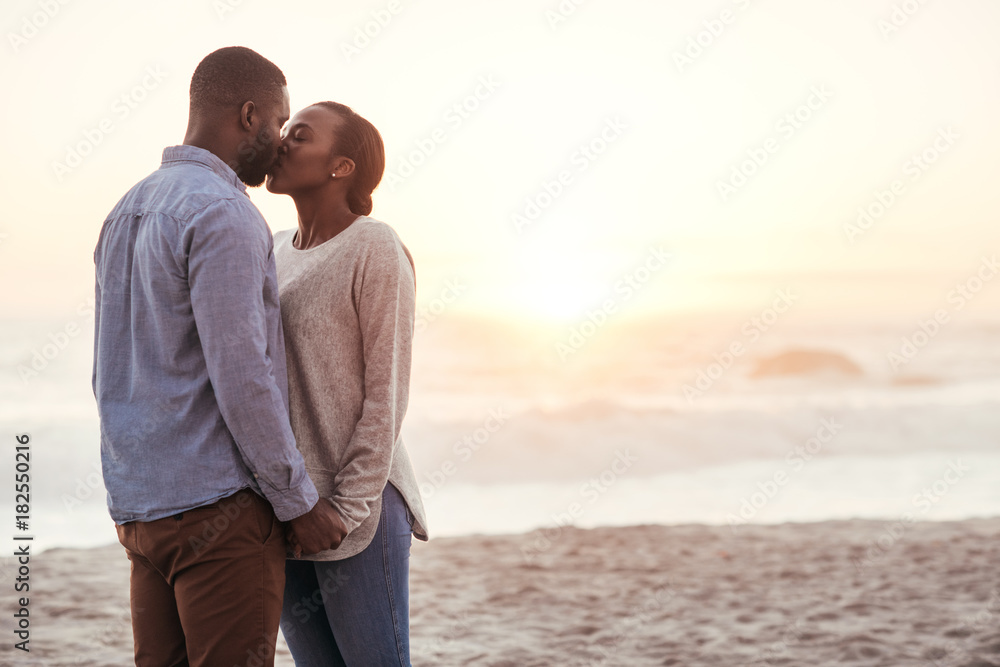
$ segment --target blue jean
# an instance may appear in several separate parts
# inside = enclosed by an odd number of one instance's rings
[[[408,571],[413,519],[402,496],[391,484],[387,484],[382,494],[382,510],[377,530],[370,544],[361,552],[351,557],[336,561],[286,560],[286,580],[280,626],[297,667],[373,667],[381,666],[410,667],[409,638]]]

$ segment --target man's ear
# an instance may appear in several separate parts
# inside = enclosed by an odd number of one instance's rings
[[[252,101],[248,101],[243,104],[240,113],[240,123],[244,130],[250,130],[256,122],[256,109],[254,104]]]

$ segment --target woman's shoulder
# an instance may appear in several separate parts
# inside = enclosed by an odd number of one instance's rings
[[[370,254],[394,258],[405,261],[410,267],[411,272],[415,270],[412,256],[394,228],[390,225],[380,220],[367,216],[363,216],[353,224],[359,225],[359,235],[360,241],[366,248]]]
[[[273,233],[273,243],[276,250],[290,243],[297,230],[296,228],[291,228],[277,231]]]
[[[402,243],[398,234],[392,226],[380,220],[367,216],[360,216],[354,224],[358,230],[359,236],[373,243],[382,243],[389,244]]]
[[[375,250],[388,251],[401,251],[408,254],[402,241],[395,229],[390,225],[380,220],[367,216],[362,216],[355,223],[358,233],[356,237],[363,244]]]

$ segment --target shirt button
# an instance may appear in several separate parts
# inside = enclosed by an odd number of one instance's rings
[[[259,478],[259,475],[255,473],[254,474],[254,478],[257,479]]]

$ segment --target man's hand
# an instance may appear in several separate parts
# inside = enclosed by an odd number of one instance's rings
[[[322,551],[337,548],[348,531],[338,513],[329,500],[321,497],[314,507],[306,513],[289,521],[288,540],[296,557],[318,553]]]

